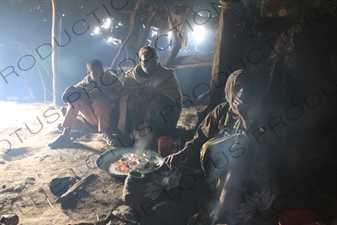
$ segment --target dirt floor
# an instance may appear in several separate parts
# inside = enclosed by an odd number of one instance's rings
[[[17,213],[20,218],[20,224],[29,225],[44,224],[42,225],[71,224],[83,222],[94,222],[102,219],[120,204],[120,199],[125,178],[115,177],[108,175],[97,168],[95,163],[105,144],[100,134],[87,135],[80,133],[73,133],[78,137],[75,144],[69,148],[51,150],[46,144],[55,138],[60,132],[56,126],[62,121],[62,115],[59,107],[55,107],[49,104],[39,103],[24,103],[0,101],[1,114],[0,163],[0,214]],[[76,194],[60,201],[58,199],[68,186],[72,185],[83,179],[90,179],[89,183],[83,187]],[[182,114],[182,120],[189,121],[184,125],[187,130],[196,124],[196,109],[191,109],[188,114]],[[120,220],[113,224],[123,224]]]
[[[93,224],[98,221],[102,221],[116,208],[124,205],[121,199],[125,178],[115,177],[103,172],[97,168],[95,162],[105,145],[104,141],[99,134],[73,133],[77,138],[74,145],[68,148],[52,150],[46,145],[60,133],[57,126],[62,120],[60,108],[49,104],[41,103],[24,103],[0,101],[1,114],[0,121],[1,132],[0,141],[0,214],[16,213],[20,218],[20,224],[25,225]],[[271,192],[249,193],[246,197],[246,203],[241,204],[241,210],[248,222],[240,223],[244,225],[268,225],[277,224],[278,217],[284,212],[291,209],[302,209],[314,212],[330,223],[337,214],[337,180],[336,145],[335,120],[333,126],[325,132],[312,136],[312,125],[316,132],[326,128],[322,125],[310,124],[301,128],[304,132],[299,133],[294,140],[293,147],[294,153],[278,178],[278,193],[273,196]],[[183,110],[178,126],[187,130],[192,129],[196,123],[197,113],[201,108],[192,107]],[[113,225],[132,224],[124,220],[116,218],[107,224]],[[70,190],[78,187],[71,195],[61,196],[70,186]],[[257,203],[254,199],[253,195],[261,200]],[[329,115],[320,115],[324,118]],[[254,204],[256,208],[251,209]]]

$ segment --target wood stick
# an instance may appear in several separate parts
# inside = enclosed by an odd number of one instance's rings
[[[47,200],[49,204],[51,207],[52,208],[54,208],[49,199],[48,197]]]
[[[95,174],[91,174],[87,176],[78,182],[76,183],[68,189],[68,191],[63,194],[58,198],[56,200],[57,204],[58,203],[62,200],[67,197],[81,187],[82,187],[91,182],[94,177],[96,176]]]

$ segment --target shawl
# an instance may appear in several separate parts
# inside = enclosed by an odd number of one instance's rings
[[[139,69],[141,69],[139,65],[132,69],[127,71],[125,80],[124,87],[120,101],[120,117],[118,123],[118,128],[121,132],[125,133],[125,127],[127,111],[127,101],[131,94],[143,92],[147,94],[147,96],[151,101],[151,97],[155,96],[159,94],[164,95],[177,104],[179,109],[181,105],[181,93],[180,86],[176,77],[174,70],[163,67],[159,64],[157,70],[154,75],[147,77],[143,77],[138,74]]]
[[[228,78],[226,82],[225,89],[225,95],[226,101],[229,103],[230,107],[230,111],[231,109],[233,113],[238,114],[240,113],[234,108],[233,103],[233,91],[238,78],[243,72],[245,70],[241,69],[233,72]]]
[[[95,88],[99,88],[104,94],[107,99],[112,102],[118,100],[121,93],[123,89],[123,85],[116,75],[109,71],[105,71],[103,75],[101,77],[100,81],[95,81],[92,79],[90,75],[85,76],[80,82],[75,85],[75,88],[79,88],[87,92],[94,89]]]

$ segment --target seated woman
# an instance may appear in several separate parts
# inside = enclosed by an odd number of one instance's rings
[[[217,190],[214,197],[217,202],[210,213],[214,217],[226,216],[226,222],[234,222],[235,218],[236,207],[245,191],[245,183],[247,179],[247,169],[252,151],[246,151],[239,143],[246,143],[247,138],[245,133],[251,125],[251,110],[248,110],[248,104],[252,101],[247,101],[247,97],[252,97],[252,93],[248,93],[251,87],[249,87],[252,83],[248,74],[241,70],[237,70],[228,77],[225,88],[225,95],[227,102],[218,105],[208,114],[196,130],[196,133],[191,141],[187,142],[182,150],[166,157],[165,162],[171,169],[174,163],[179,167],[178,163],[183,163],[184,166],[196,168],[201,166],[204,173],[211,181],[215,181]],[[243,159],[238,159],[244,155]],[[227,205],[225,204],[225,196]]]
[[[187,142],[182,150],[176,153],[170,155],[165,158],[166,164],[171,168],[173,164],[177,163],[183,159],[184,159],[185,165],[192,166],[196,166],[200,165],[200,156],[203,160],[203,155],[200,153],[205,153],[211,146],[216,145],[231,136],[235,134],[241,134],[248,129],[251,123],[250,114],[246,107],[247,103],[243,103],[242,96],[247,89],[247,85],[249,85],[249,76],[242,70],[237,70],[228,77],[225,88],[225,95],[227,102],[220,104],[211,111],[208,114],[196,130],[196,133],[191,141]],[[205,170],[205,175],[209,175]]]

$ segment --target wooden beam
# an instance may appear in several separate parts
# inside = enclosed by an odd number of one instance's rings
[[[181,56],[176,58],[173,62],[172,66],[170,66],[170,68],[174,68],[176,70],[189,69],[207,67],[212,67],[213,59],[213,54],[198,54],[200,55]],[[133,68],[131,67],[122,67],[118,69],[121,71],[125,71]],[[160,62],[161,63],[165,61],[167,59],[161,59]]]
[[[195,54],[197,55],[180,56],[176,58],[173,62],[172,66],[183,65],[192,64],[196,64],[208,62],[212,62],[213,60],[213,54]]]
[[[197,68],[208,67],[212,67],[212,62],[206,62],[202,63],[193,64],[181,65],[176,65],[171,67],[175,69],[175,70],[190,69]]]

